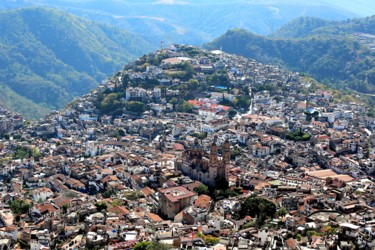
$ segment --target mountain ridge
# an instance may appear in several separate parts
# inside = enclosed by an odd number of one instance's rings
[[[332,26],[328,25],[306,31],[301,28],[290,29],[297,38],[271,37],[256,35],[248,31],[241,29],[234,29],[230,30],[212,42],[204,46],[209,49],[216,49],[222,47],[225,52],[239,54],[249,58],[253,58],[264,63],[274,63],[286,67],[291,70],[308,73],[320,81],[332,87],[336,85],[343,89],[350,88],[362,92],[375,92],[375,70],[373,66],[375,63],[375,53],[372,47],[375,47],[375,39],[369,38],[369,42],[361,35],[349,28],[357,22],[368,23],[370,28],[374,24],[375,16],[367,18],[349,20],[339,23],[341,26],[346,24],[346,31],[335,35],[331,30]],[[314,30],[321,30],[315,33]],[[288,30],[285,26],[283,29]],[[322,29],[327,26],[326,30]],[[292,36],[288,34],[285,36]]]
[[[147,40],[158,44],[162,41],[167,42],[200,45],[213,39],[228,30],[239,27],[248,29],[258,34],[267,35],[290,20],[299,16],[313,16],[335,20],[339,20],[360,16],[340,6],[330,4],[323,0],[315,1],[225,1],[198,1],[194,0],[174,1],[160,1],[156,0],[136,1],[102,1],[98,0],[84,1],[71,1],[31,0],[24,3],[52,7],[63,9],[81,17],[117,26],[141,35],[146,34]]]
[[[31,118],[28,113],[38,114],[37,118],[44,114],[46,110],[58,109],[62,107],[76,96],[85,94],[114,72],[119,69],[128,61],[137,57],[151,49],[151,45],[135,35],[123,31],[118,28],[86,20],[56,9],[40,7],[29,7],[0,12],[0,28],[3,32],[0,38],[0,84],[12,90],[11,96],[25,103],[33,103],[37,106],[41,107],[40,111],[35,112],[26,107],[14,109],[12,102],[5,98],[1,99],[5,107],[21,113]]]
[[[313,17],[300,17],[293,20],[289,22],[270,35],[270,37],[277,38],[301,38],[309,36],[319,36],[334,35],[336,36],[341,35],[343,36],[352,34],[356,32],[361,33],[366,33],[370,34],[375,35],[375,15],[362,18],[358,18],[350,19],[342,21],[337,21],[327,20],[319,18]]]

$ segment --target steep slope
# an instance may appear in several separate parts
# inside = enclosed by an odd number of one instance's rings
[[[124,63],[152,49],[152,46],[137,36],[113,27],[85,20],[55,9],[36,7],[26,8],[0,12],[0,29],[3,33],[0,37],[0,83],[6,89],[10,89],[13,93],[7,96],[14,96],[17,102],[33,103],[42,108],[34,114],[43,114],[46,110],[57,109],[62,107],[76,96],[86,93],[95,87],[98,83],[117,70],[121,68]],[[32,113],[25,113],[25,110],[14,105],[13,98],[4,98],[0,95],[0,102],[17,112],[21,112],[27,117],[33,117]]]
[[[310,34],[313,30],[330,25],[331,24],[335,22],[319,18],[311,17],[299,17],[289,22],[272,34],[270,35],[271,37],[286,38],[297,38],[306,36]]]
[[[291,27],[289,33],[284,32],[284,36],[301,37],[299,38],[272,38],[259,36],[244,30],[231,30],[226,33],[205,46],[210,49],[216,49],[222,47],[224,51],[241,55],[259,60],[266,63],[276,63],[292,70],[309,73],[314,77],[328,85],[335,86],[341,88],[351,88],[361,92],[375,92],[375,51],[371,48],[375,46],[375,39],[369,34],[358,34],[361,30],[366,31],[372,24],[374,18],[357,19],[350,21],[343,22],[338,25],[329,25],[316,28],[311,28],[314,25],[307,25],[309,28]],[[288,30],[286,26],[282,30]]]

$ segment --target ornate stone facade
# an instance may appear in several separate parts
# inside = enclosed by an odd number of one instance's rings
[[[230,163],[230,144],[228,140],[225,141],[222,146],[222,155],[220,158],[218,154],[219,148],[216,144],[216,138],[210,148],[210,152],[206,152],[203,148],[199,143],[198,139],[196,139],[193,144],[176,162],[176,167],[184,174],[190,177],[191,179],[199,181],[209,186],[215,186],[218,181],[227,179]]]

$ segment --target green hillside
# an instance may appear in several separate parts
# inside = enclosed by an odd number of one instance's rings
[[[340,20],[361,16],[349,9],[337,4],[333,4],[325,0],[274,0],[270,1],[248,0],[149,0],[130,1],[126,0],[33,0],[1,0],[0,8],[13,8],[28,5],[48,6],[64,10],[79,16],[92,20],[113,25],[142,36],[156,44],[160,44],[160,41],[185,44],[200,45],[213,39],[230,29],[241,27],[258,34],[268,34],[291,20],[300,16],[312,16],[332,20]],[[366,6],[371,6],[370,0],[361,0]]]
[[[295,19],[283,26],[271,35],[271,37],[282,38],[300,38],[310,36],[328,36],[326,35],[334,36],[344,36],[351,35],[355,33],[365,33],[375,35],[375,15],[364,18],[350,19],[343,21],[331,21],[313,17],[300,17]]]
[[[5,107],[23,114],[27,117],[37,117],[49,110],[61,108],[76,96],[86,93],[95,87],[101,81],[118,70],[128,61],[152,49],[152,46],[135,35],[126,32],[116,28],[86,20],[58,10],[47,8],[34,7],[0,12],[0,29],[2,33],[0,37],[0,85],[6,94],[0,95],[0,101]],[[28,106],[18,105],[22,103]]]
[[[314,17],[299,17],[289,22],[285,25],[269,36],[272,36],[270,37],[287,38],[297,38],[304,37],[310,35],[312,31],[321,27],[327,26],[336,22]]]
[[[280,31],[275,33],[287,37],[298,37],[296,38],[273,38],[256,35],[247,31],[239,29],[230,30],[223,35],[205,46],[209,49],[216,49],[222,47],[225,52],[239,54],[249,58],[253,58],[265,63],[275,63],[296,71],[305,72],[311,75],[315,78],[328,85],[338,87],[343,89],[350,88],[362,92],[368,92],[375,93],[375,50],[371,49],[375,44],[375,40],[365,31],[370,31],[374,21],[374,17],[350,20],[343,22],[335,23],[320,21],[312,19],[300,19],[290,24],[289,28],[285,27]],[[339,26],[341,32],[336,32]],[[373,33],[375,29],[371,29]]]

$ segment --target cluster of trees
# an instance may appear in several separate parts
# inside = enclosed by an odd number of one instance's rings
[[[133,248],[133,250],[168,250],[172,249],[172,246],[158,242],[159,241],[144,241],[137,243]]]
[[[144,112],[145,110],[145,104],[143,102],[133,101],[129,101],[125,102],[125,107],[127,111],[128,109],[128,111],[140,114]]]
[[[310,135],[301,131],[302,130],[297,130],[299,131],[290,132],[286,134],[286,139],[296,141],[309,141],[310,139]]]
[[[14,214],[19,215],[26,214],[31,206],[32,205],[25,200],[14,200],[9,202],[9,206],[11,210]]]
[[[224,99],[220,100],[220,104],[223,105],[233,107],[241,108],[245,110],[246,110],[249,108],[251,100],[249,96],[246,94],[242,94],[244,95],[239,95],[239,96],[233,99],[233,101],[231,101],[227,99],[223,98]],[[235,115],[234,113],[233,117]]]
[[[17,145],[17,146],[14,150],[13,157],[17,159],[26,159],[32,157],[36,158],[37,159],[43,155],[39,152],[38,148],[34,147],[23,146]]]
[[[208,86],[213,86],[211,85],[218,86],[230,86],[230,80],[226,71],[217,71],[219,72],[215,72],[212,74],[207,76],[207,79],[206,79]]]
[[[276,212],[276,205],[272,202],[264,198],[256,196],[257,195],[252,195],[241,203],[241,208],[239,212],[240,217],[243,218],[248,215],[254,218],[256,217],[257,219],[257,224],[261,226],[269,218],[273,218]]]
[[[182,63],[171,65],[166,65],[165,67],[166,71],[165,72],[170,75],[174,78],[177,78],[183,81],[189,81],[193,76],[195,72],[192,66],[189,62],[182,62]]]
[[[103,113],[109,113],[119,109],[123,107],[123,103],[121,100],[122,95],[119,93],[110,93],[105,96],[99,96],[98,99],[98,103],[99,101],[98,107],[102,114]],[[101,100],[99,99],[104,98]]]
[[[225,180],[219,180],[216,185],[216,188],[210,188],[207,186],[203,184],[193,189],[199,195],[203,194],[208,195],[214,200],[218,200],[230,197],[234,197],[243,194],[242,188],[241,187],[229,188],[228,182]]]
[[[98,98],[97,102],[97,106],[101,113],[105,113],[106,114],[115,112],[123,109],[124,107],[128,111],[139,114],[143,113],[145,111],[146,107],[144,103],[139,101],[123,101],[121,98],[125,95],[121,92],[115,92],[107,94],[105,93],[101,93]]]
[[[196,132],[192,134],[192,136],[201,140],[205,139],[207,137],[207,133],[201,132]]]
[[[198,237],[202,238],[206,245],[210,246],[217,245],[215,244],[219,243],[219,241],[220,239],[211,235],[204,235],[203,233],[199,232],[197,234]]]
[[[176,110],[179,112],[191,113],[193,109],[194,106],[188,102],[187,101],[183,101],[181,102],[176,106]]]
[[[136,63],[137,66],[146,66],[151,64],[152,65],[156,66],[160,66],[162,60],[167,58],[167,55],[163,53],[159,53],[155,55],[153,54],[144,55],[137,60]]]
[[[107,207],[108,207],[106,202],[102,201],[103,202],[97,202],[94,204],[98,210],[98,211],[102,211],[107,209]]]

